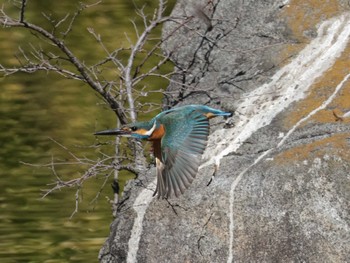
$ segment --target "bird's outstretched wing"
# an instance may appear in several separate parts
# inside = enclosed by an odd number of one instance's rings
[[[196,109],[191,111],[173,111],[163,116],[161,122],[165,129],[165,134],[161,140],[160,146],[155,144],[155,152],[158,152],[157,165],[157,185],[155,195],[158,194],[158,198],[166,198],[172,195],[179,196],[189,187],[197,173],[201,161],[201,157],[205,149],[209,133],[209,125],[208,118],[201,112]]]

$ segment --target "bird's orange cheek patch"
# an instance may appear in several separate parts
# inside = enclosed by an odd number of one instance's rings
[[[140,135],[145,135],[148,131],[144,129],[140,129],[133,132]]]

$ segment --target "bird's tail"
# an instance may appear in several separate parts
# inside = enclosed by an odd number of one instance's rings
[[[218,111],[220,112],[216,113],[215,112],[215,116],[221,116],[232,117],[233,115],[233,113],[231,112]]]
[[[231,112],[227,112],[216,109],[206,106],[204,106],[205,108],[206,113],[204,114],[209,118],[211,118],[219,116],[231,117],[234,114]]]

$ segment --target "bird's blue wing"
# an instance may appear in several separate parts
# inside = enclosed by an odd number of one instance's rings
[[[157,170],[157,185],[156,192],[159,197],[165,198],[174,194],[178,196],[184,192],[192,182],[197,173],[201,161],[201,157],[205,149],[209,133],[209,125],[208,118],[202,112],[195,109],[189,109],[185,111],[171,111],[164,115],[160,120],[161,124],[163,124],[165,129],[165,134],[161,140],[161,164],[158,166],[162,168]]]

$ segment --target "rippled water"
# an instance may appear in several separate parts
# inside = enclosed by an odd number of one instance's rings
[[[106,107],[101,105],[101,101],[89,87],[77,81],[64,79],[56,75],[43,72],[34,74],[19,73],[0,79],[1,90],[0,97],[1,130],[0,135],[0,185],[1,189],[0,200],[0,262],[96,262],[99,250],[109,233],[109,225],[112,219],[108,198],[112,198],[112,191],[108,182],[97,201],[92,202],[103,183],[105,178],[94,178],[83,185],[80,210],[70,221],[69,217],[75,209],[75,189],[66,189],[50,194],[47,198],[42,198],[43,190],[49,188],[48,184],[53,183],[56,179],[50,167],[39,167],[34,165],[51,163],[52,158],[57,161],[72,161],[72,155],[59,145],[61,144],[75,154],[96,160],[99,154],[96,147],[90,147],[97,143],[92,133],[99,129],[114,127],[115,115]],[[74,51],[87,62],[97,60],[103,57],[102,51],[96,48],[96,42],[87,32],[86,28],[91,26],[102,35],[107,46],[113,48],[125,42],[124,32],[133,31],[129,19],[135,15],[133,1],[125,0],[106,0],[97,6],[85,11],[77,20],[77,26],[73,28],[72,35],[67,41]],[[18,53],[18,42],[24,48],[30,48],[30,43],[35,43],[35,37],[21,29],[11,30],[1,27],[0,32],[1,64],[9,65],[17,60],[13,54]],[[78,1],[28,1],[28,20],[39,23],[44,21],[41,11],[58,18],[77,6]],[[78,178],[86,167],[77,165],[55,166],[55,172],[64,179]],[[7,11],[17,15],[16,8],[11,7]],[[12,6],[12,1],[5,1],[5,7]],[[111,151],[113,146],[105,147],[105,151]],[[163,81],[155,85],[166,85]]]

